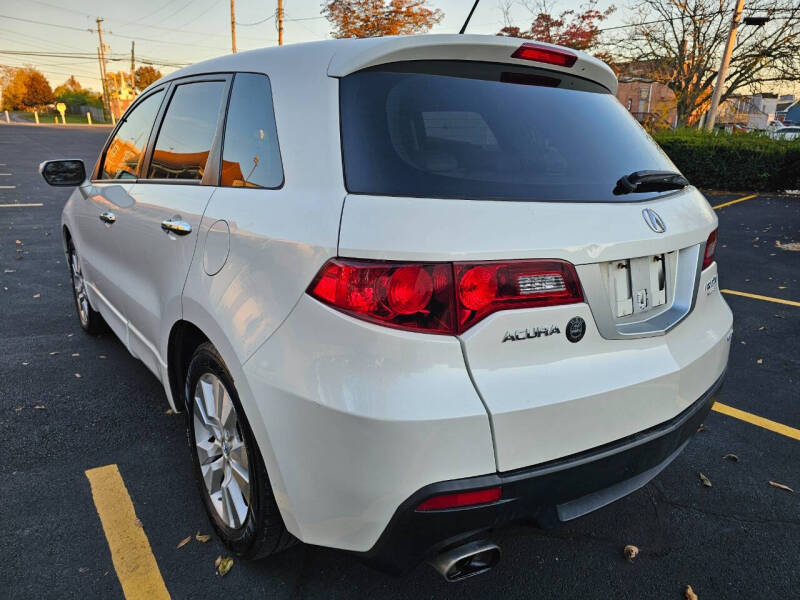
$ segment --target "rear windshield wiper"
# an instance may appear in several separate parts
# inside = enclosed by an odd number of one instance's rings
[[[634,172],[619,179],[613,192],[616,195],[622,195],[632,193],[637,193],[681,189],[689,185],[688,180],[678,173],[667,171],[663,171],[643,170]]]

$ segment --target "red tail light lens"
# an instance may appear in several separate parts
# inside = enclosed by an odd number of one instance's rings
[[[705,248],[705,252],[702,265],[702,269],[704,270],[714,262],[718,238],[718,229],[714,229],[708,237]]]
[[[523,43],[510,57],[555,65],[569,68],[573,66],[577,60],[577,55],[571,52],[534,43]]]
[[[308,293],[319,300],[352,316],[391,327],[415,331],[453,335],[461,333],[488,315],[501,310],[556,305],[583,302],[583,296],[575,269],[569,262],[552,260],[464,263],[401,263],[332,259],[325,264],[308,289]]]
[[[340,259],[333,259],[326,263],[309,288],[309,293],[316,298],[342,311],[362,319],[397,328],[433,333],[452,334],[455,314],[452,305],[452,270],[449,264],[397,263],[360,261]]]
[[[550,260],[471,263],[458,263],[454,264],[457,295],[459,332],[463,331],[490,314],[501,310],[569,304],[583,301],[582,291],[574,267],[565,261]]]
[[[501,487],[496,487],[482,490],[444,494],[435,496],[421,503],[415,510],[420,511],[441,510],[445,509],[469,506],[492,503],[498,501],[501,497]]]

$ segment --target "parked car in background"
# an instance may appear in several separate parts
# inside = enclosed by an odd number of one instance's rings
[[[800,126],[785,126],[774,130],[769,132],[768,131],[768,135],[774,139],[792,140],[797,139],[800,135]]]
[[[648,483],[682,451],[708,412],[726,373],[733,317],[721,295],[715,259],[718,217],[614,96],[618,81],[608,66],[587,54],[555,46],[496,36],[428,35],[327,41],[257,50],[201,62],[160,79],[141,94],[117,125],[87,179],[80,160],[47,161],[41,171],[52,185],[77,185],[63,210],[63,236],[80,324],[93,333],[105,322],[162,383],[171,408],[185,412],[199,494],[220,539],[243,557],[266,557],[297,541],[351,551],[377,567],[400,573],[427,559],[450,582],[488,570],[501,556],[493,533],[511,522],[552,526],[598,509]]]

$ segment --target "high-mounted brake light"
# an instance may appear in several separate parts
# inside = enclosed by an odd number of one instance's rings
[[[583,301],[582,291],[574,267],[568,262],[557,260],[507,261],[491,261],[475,263],[402,263],[339,259],[332,259],[325,264],[307,290],[311,296],[351,316],[394,328],[431,333],[455,335],[461,333],[490,314],[501,310],[570,304]]]
[[[498,501],[501,496],[501,487],[495,487],[482,490],[444,494],[432,497],[421,503],[415,510],[420,511],[441,510],[445,509],[478,505],[492,503]]]
[[[703,261],[702,268],[704,270],[714,262],[718,238],[718,229],[714,229],[710,234],[707,239]]]
[[[521,45],[510,57],[544,63],[568,68],[573,66],[577,60],[578,56],[570,51],[553,48],[539,44],[526,42]]]

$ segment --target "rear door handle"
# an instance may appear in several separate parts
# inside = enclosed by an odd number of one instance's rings
[[[161,228],[166,231],[174,233],[178,235],[186,235],[192,232],[192,226],[187,222],[180,220],[165,219],[161,224]]]
[[[108,224],[112,224],[116,221],[116,217],[114,213],[106,211],[99,215],[99,219],[104,222]]]

